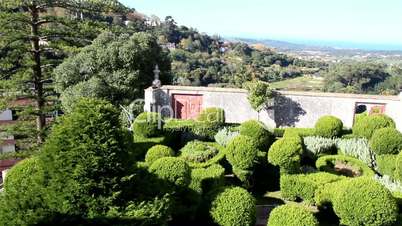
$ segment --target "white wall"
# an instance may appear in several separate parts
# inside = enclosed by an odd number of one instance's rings
[[[12,111],[8,109],[0,113],[0,121],[8,121],[13,119],[12,115]]]

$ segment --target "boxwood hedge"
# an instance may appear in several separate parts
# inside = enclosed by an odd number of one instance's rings
[[[374,132],[372,137],[371,138],[369,143],[371,148],[375,153],[380,155],[385,154],[398,154],[402,149],[402,135],[399,131],[394,128],[383,128]]]
[[[268,149],[273,140],[273,137],[272,133],[268,131],[263,123],[256,120],[250,120],[241,124],[239,128],[239,131],[241,135],[248,136],[252,138],[255,142],[258,148],[262,151],[268,151]]]
[[[288,205],[283,205],[272,210],[269,217],[268,221],[267,226],[318,226],[319,224],[318,220],[315,217],[312,212],[305,207],[292,204],[286,204]]]
[[[315,131],[317,136],[325,137],[327,138],[331,138],[338,137],[342,135],[343,126],[343,122],[339,119],[337,117],[331,116],[323,116],[316,122],[315,127]]]
[[[268,160],[271,164],[279,167],[282,173],[295,173],[299,172],[300,168],[301,155],[303,152],[302,139],[297,136],[292,136],[288,137],[285,137],[278,140],[270,147],[268,154]]]
[[[395,122],[389,117],[385,115],[379,114],[374,114],[376,115],[371,115],[364,117],[357,121],[355,123],[353,127],[353,134],[359,137],[363,137],[369,139],[370,139],[376,130],[384,128],[395,128]]]
[[[323,156],[319,158],[316,162],[316,166],[318,170],[327,172],[337,174],[348,176],[366,176],[371,177],[375,175],[374,171],[361,161],[352,157],[341,155],[326,155],[328,156]],[[348,168],[335,169],[337,164]]]

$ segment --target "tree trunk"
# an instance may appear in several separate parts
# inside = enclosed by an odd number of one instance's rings
[[[45,106],[45,102],[43,86],[43,81],[42,83],[43,78],[41,66],[41,55],[39,41],[39,30],[40,24],[38,24],[39,18],[39,12],[38,8],[34,5],[34,6],[30,8],[31,18],[31,42],[34,65],[32,66],[33,74],[33,78],[32,80],[34,88],[34,96],[36,103],[37,117],[36,121],[37,127],[37,143],[39,144],[43,143],[44,139],[43,134],[43,130],[46,125],[46,118],[44,110]]]

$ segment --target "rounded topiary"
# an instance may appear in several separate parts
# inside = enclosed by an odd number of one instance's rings
[[[206,123],[219,124],[224,124],[225,122],[225,113],[223,109],[219,108],[214,108],[214,107],[212,108],[207,108],[202,111],[198,117],[198,121]]]
[[[330,202],[332,203],[335,214],[340,218],[340,223],[343,225],[354,225],[377,226],[383,226],[392,225],[397,221],[398,211],[398,207],[396,202],[389,190],[371,178],[367,177],[358,178],[337,182],[336,193],[332,195]]]
[[[258,148],[263,151],[267,151],[272,141],[273,135],[265,128],[264,124],[258,121],[254,120],[250,120],[245,122],[240,125],[239,130],[240,134],[246,136],[253,138]]]
[[[211,206],[210,214],[215,223],[219,225],[226,226],[233,225],[252,226],[255,224],[256,216],[256,203],[254,197],[250,194],[245,189],[238,187],[228,188],[224,189],[221,193],[219,193],[212,203]]]
[[[258,151],[257,147],[253,139],[249,137],[240,135],[230,141],[226,148],[226,155],[227,159],[231,165],[235,168],[244,170],[251,169],[254,165],[255,161],[257,157]]]
[[[309,211],[306,207],[289,204],[283,205],[272,210],[269,217],[267,225],[272,226],[318,226],[319,224],[317,220],[311,211]]]
[[[339,137],[342,133],[343,126],[343,122],[339,119],[337,117],[331,116],[323,116],[317,121],[315,125],[315,129],[317,136],[325,137],[328,138]]]
[[[383,128],[374,132],[372,137],[371,138],[369,143],[371,148],[375,153],[379,155],[388,154],[398,154],[402,149],[402,134],[397,130],[393,128]]]
[[[385,115],[379,114],[375,114],[377,115],[370,115],[365,117],[360,120],[356,121],[353,127],[353,134],[360,137],[364,137],[368,139],[370,139],[375,131],[379,129],[386,128],[396,128],[395,123],[392,118],[389,117]]]
[[[191,180],[191,170],[187,163],[182,159],[174,157],[165,157],[157,160],[150,166],[149,171],[157,176],[158,178],[171,184],[171,186],[186,187],[190,184]]]
[[[216,143],[210,142],[205,142],[196,140],[187,143],[180,151],[180,158],[183,158],[187,162],[188,162],[191,167],[206,167],[218,162],[223,159],[224,155],[223,147]]]
[[[396,159],[395,166],[396,168],[394,174],[395,179],[399,181],[400,182],[402,182],[402,153],[401,151]]]
[[[150,165],[155,161],[161,158],[166,157],[170,157],[174,156],[174,150],[171,148],[167,146],[161,145],[155,145],[148,150],[145,157],[145,162],[149,165]]]
[[[272,164],[276,166],[280,167],[281,172],[286,173],[295,173],[299,171],[300,167],[301,155],[303,151],[302,141],[300,137],[296,136],[290,136],[281,139],[275,142],[270,148],[268,154],[268,161]]]
[[[144,112],[137,116],[133,123],[133,131],[136,136],[147,137],[154,137],[159,135],[161,131],[162,122],[162,118],[160,114],[159,113],[151,112]]]

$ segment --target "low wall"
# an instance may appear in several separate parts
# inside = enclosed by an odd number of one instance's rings
[[[248,94],[246,90],[241,89],[223,88],[201,87],[169,86],[164,86],[159,89],[154,90],[151,88],[145,89],[145,111],[151,111],[151,105],[154,104],[162,108],[161,112],[165,115],[171,115],[168,109],[172,106],[172,96],[176,94],[203,95],[202,108],[219,107],[224,109],[227,122],[232,123],[240,123],[252,119],[257,119],[273,127],[313,127],[316,121],[321,117],[325,115],[332,115],[341,119],[346,127],[352,127],[354,120],[355,110],[357,105],[377,106],[384,106],[385,113],[394,119],[399,130],[402,131],[402,95],[398,96],[387,96],[365,95],[327,93],[301,92],[280,91],[274,102],[274,106],[270,108],[264,109],[259,113],[252,109],[247,98]]]

